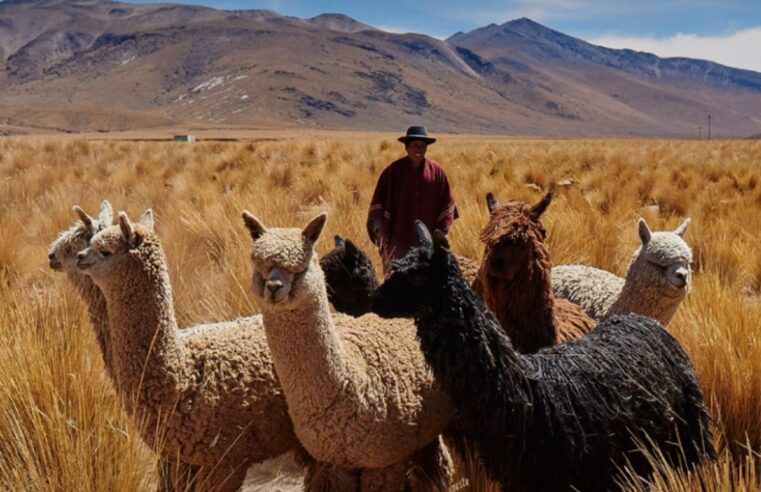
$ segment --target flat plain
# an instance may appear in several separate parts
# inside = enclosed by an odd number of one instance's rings
[[[365,217],[376,179],[385,165],[402,155],[403,149],[392,134],[340,132],[301,132],[286,130],[220,136],[249,140],[182,143],[147,141],[165,134],[120,135],[121,139],[42,136],[0,139],[0,373],[0,490],[138,490],[152,487],[156,480],[155,455],[142,443],[129,417],[122,411],[105,372],[84,305],[64,278],[47,267],[47,249],[58,233],[74,223],[73,204],[95,215],[103,198],[135,218],[152,207],[168,261],[180,326],[246,316],[258,311],[249,291],[251,241],[239,216],[247,208],[270,225],[300,227],[321,210],[330,215],[318,249],[322,254],[331,248],[334,233],[354,240],[379,263],[365,232]],[[634,477],[623,478],[631,490],[758,490],[761,437],[761,141],[583,140],[518,139],[442,134],[427,154],[445,167],[454,191],[460,216],[449,235],[454,251],[479,261],[483,250],[477,236],[487,217],[485,194],[491,190],[501,199],[536,201],[550,188],[557,194],[544,217],[553,264],[584,263],[622,275],[638,244],[637,219],[643,216],[653,230],[674,229],[687,217],[693,219],[685,238],[694,251],[693,288],[669,327],[691,356],[715,422],[715,437],[722,457],[690,476],[662,468],[648,483]]]

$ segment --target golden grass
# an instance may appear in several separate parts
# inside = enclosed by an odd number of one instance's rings
[[[0,373],[0,490],[138,490],[155,484],[154,456],[141,442],[131,422],[120,409],[103,369],[84,307],[62,276],[47,269],[46,250],[56,234],[74,221],[71,205],[78,204],[93,214],[104,197],[135,218],[148,206],[155,210],[158,231],[168,257],[180,325],[227,319],[257,311],[248,290],[250,241],[239,215],[247,207],[270,225],[303,225],[316,211],[327,210],[330,216],[320,251],[329,250],[336,232],[371,250],[363,222],[378,173],[403,150],[389,135],[299,137],[293,131],[285,141],[216,142],[189,144],[38,138],[0,139]],[[460,137],[442,140],[430,148],[429,155],[443,164],[453,186],[461,216],[450,234],[455,251],[478,259],[482,248],[476,237],[486,218],[484,194],[492,190],[500,198],[539,199],[540,191],[555,186],[558,194],[545,216],[554,263],[583,262],[622,274],[637,244],[636,219],[642,215],[654,230],[676,227],[686,215],[694,220],[686,236],[695,253],[694,289],[669,328],[685,346],[696,367],[722,443],[722,460],[690,477],[666,470],[647,485],[630,480],[632,490],[657,489],[697,490],[701,481],[711,490],[759,488],[758,453],[761,448],[761,257],[758,253],[761,226],[761,142],[589,141],[474,139]]]

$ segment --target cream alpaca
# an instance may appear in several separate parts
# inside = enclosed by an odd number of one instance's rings
[[[244,220],[254,240],[252,253],[254,294],[262,311],[267,339],[278,376],[281,382],[296,433],[305,449],[316,459],[351,468],[362,468],[361,485],[362,490],[384,490],[401,489],[406,461],[420,449],[429,446],[429,453],[437,453],[439,435],[452,418],[452,409],[448,400],[435,383],[419,348],[413,321],[408,319],[384,320],[371,314],[356,318],[341,314],[331,315],[323,276],[313,249],[326,220],[325,213],[316,217],[303,229],[268,229],[249,212],[243,212]],[[441,489],[445,487],[448,472],[439,471]],[[443,460],[435,460],[440,469]]]
[[[201,330],[182,337],[176,325],[170,285],[163,252],[154,231],[150,210],[134,225],[123,212],[119,217],[119,225],[106,228],[92,238],[90,246],[78,254],[77,267],[91,277],[104,296],[108,309],[105,321],[109,337],[110,371],[123,404],[135,418],[144,440],[166,458],[203,467],[197,480],[221,490],[238,490],[249,464],[277,456],[298,446],[287,412],[285,400],[275,376],[259,317],[254,318],[252,324],[217,330]]]
[[[97,220],[78,207],[73,207],[79,218],[68,230],[62,232],[49,248],[50,267],[57,271],[64,271],[69,279],[86,302],[107,373],[116,387],[118,383],[110,357],[109,329],[105,298],[90,276],[83,273],[76,268],[76,254],[89,246],[91,238],[99,231],[113,223],[112,208],[109,201],[103,200]],[[330,490],[355,490],[358,479],[356,473],[316,462],[303,452],[298,452],[298,458],[308,471],[309,479],[305,487],[309,490],[319,490],[326,487]],[[178,482],[164,486],[176,485],[183,489],[182,480],[191,479],[197,483],[204,482],[218,486],[216,474],[210,475],[215,469],[226,470],[225,460],[217,466],[198,466],[183,462],[188,458],[181,453],[176,458],[162,457],[161,469],[165,475],[163,479]],[[202,333],[215,331],[214,337],[237,336],[237,330],[224,332],[218,331],[236,328],[261,329],[261,315],[222,322],[196,325],[177,331],[178,336],[187,343],[197,340]],[[285,401],[281,391],[272,393],[273,384],[264,384],[261,400],[276,399],[279,405]],[[229,478],[222,489],[238,490],[240,480]],[[267,359],[268,368],[259,376],[266,378],[272,375],[271,360]],[[267,425],[267,419],[263,418],[259,425]],[[259,336],[258,342],[265,344],[264,338]],[[213,426],[219,423],[211,421],[208,425]],[[271,454],[265,449],[264,455]],[[128,397],[123,393],[122,398]]]
[[[565,265],[552,268],[552,281],[555,295],[569,300],[583,307],[590,316],[598,320],[603,320],[613,315],[634,313],[650,317],[659,321],[663,326],[667,326],[690,288],[692,251],[683,238],[690,221],[689,217],[674,231],[651,232],[644,219],[640,219],[638,225],[642,246],[635,252],[624,279],[604,270],[582,265]]]

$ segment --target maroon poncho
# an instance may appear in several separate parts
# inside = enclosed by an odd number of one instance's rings
[[[415,220],[420,219],[431,231],[438,229],[447,232],[458,214],[446,175],[438,163],[426,158],[420,166],[414,166],[407,156],[390,164],[382,173],[376,186],[369,210],[367,221],[367,227],[371,240],[375,241],[373,226],[374,221],[380,221],[384,243],[380,246],[385,270],[390,260],[403,257],[411,248],[418,245],[417,237],[414,227]]]

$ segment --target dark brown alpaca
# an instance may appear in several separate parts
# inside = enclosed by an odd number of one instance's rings
[[[482,297],[490,310],[494,312],[502,327],[510,337],[516,350],[525,353],[534,352],[541,348],[577,339],[595,327],[596,323],[578,306],[564,299],[554,299],[551,281],[551,265],[548,251],[544,243],[546,231],[540,221],[541,216],[553,199],[550,191],[535,206],[513,200],[502,206],[491,192],[486,197],[490,215],[489,221],[482,231],[480,238],[485,245],[482,263],[473,287]]]

